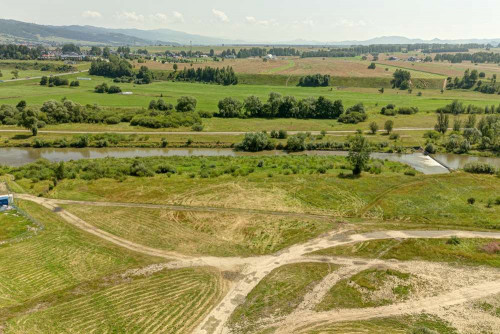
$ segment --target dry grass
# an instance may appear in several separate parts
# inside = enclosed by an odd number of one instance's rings
[[[108,232],[149,247],[175,251],[187,254],[207,254],[216,256],[257,255],[273,253],[290,245],[316,236],[332,228],[334,223],[329,222],[301,219],[286,218],[275,216],[227,213],[195,212],[186,212],[157,209],[105,207],[92,207],[80,205],[70,205],[64,207],[69,211],[90,223]]]

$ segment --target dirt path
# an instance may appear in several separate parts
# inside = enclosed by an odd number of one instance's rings
[[[51,210],[72,225],[118,246],[147,255],[169,259],[168,263],[158,264],[125,273],[131,275],[164,270],[198,266],[212,266],[224,272],[232,272],[236,278],[232,280],[227,293],[195,330],[195,333],[211,334],[218,333],[230,333],[226,323],[238,305],[242,304],[247,296],[261,280],[273,270],[286,264],[315,261],[335,263],[344,267],[328,276],[309,294],[305,297],[303,302],[295,312],[293,317],[286,318],[280,327],[280,333],[299,332],[302,327],[312,328],[320,322],[369,319],[375,317],[396,315],[429,311],[440,307],[460,304],[473,299],[500,293],[500,276],[488,275],[488,283],[470,285],[437,296],[384,307],[358,310],[345,310],[316,313],[311,310],[315,303],[319,302],[333,284],[339,280],[357,272],[376,265],[393,265],[399,263],[406,267],[407,262],[390,261],[377,259],[367,260],[315,256],[305,256],[311,252],[337,246],[372,240],[395,239],[436,238],[440,239],[455,236],[462,238],[477,238],[500,239],[500,232],[446,231],[382,231],[351,235],[347,229],[330,232],[303,244],[295,245],[278,253],[264,256],[244,258],[191,257],[179,253],[163,251],[135,243],[101,230],[59,207],[58,204],[70,204],[116,206],[135,206],[155,208],[170,208],[178,211],[178,206],[170,206],[141,204],[72,201],[47,199],[19,193],[16,198],[35,202]],[[216,208],[186,207],[182,206],[182,210],[229,210],[224,208]],[[255,210],[238,210],[238,212],[256,213]],[[422,267],[421,271],[426,272],[429,267]],[[462,277],[458,271],[453,277]]]

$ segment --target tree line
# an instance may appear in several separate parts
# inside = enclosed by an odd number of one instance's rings
[[[500,64],[500,54],[491,52],[478,52],[476,53],[468,53],[446,54],[438,54],[434,57],[434,61],[447,61],[451,63],[461,63],[464,61],[469,61],[473,63],[491,63]]]
[[[305,87],[328,87],[330,84],[331,77],[332,76],[328,75],[314,74],[316,75],[309,75],[301,77],[299,80],[298,86]]]
[[[152,82],[154,78],[153,72],[149,70],[147,66],[142,66],[136,74],[131,64],[127,60],[114,56],[110,56],[108,61],[96,60],[92,62],[88,73],[91,75],[101,76],[118,79],[117,81],[125,82],[129,82],[133,81],[137,84],[148,84]]]
[[[185,68],[180,71],[175,71],[170,74],[170,79],[177,81],[185,81],[198,82],[213,83],[223,85],[236,85],[238,82],[238,78],[232,67],[214,68],[207,66],[208,67],[195,69],[193,68]]]
[[[8,44],[0,44],[0,59],[7,59],[26,60],[39,59],[42,55],[47,50],[41,46],[38,46],[34,48],[31,48],[27,46],[22,45]]]
[[[240,49],[237,54],[236,53],[237,58],[262,57],[268,55],[266,54],[271,54],[275,56],[300,56],[300,51],[294,48],[287,47],[281,48],[274,47],[269,50],[265,48],[254,47],[249,49]],[[227,50],[226,53],[227,55]]]
[[[490,82],[481,80],[486,78],[486,74],[483,72],[479,72],[475,69],[471,71],[468,68],[464,73],[463,77],[461,78],[456,77],[453,79],[450,77],[447,78],[446,86],[448,90],[457,89],[473,89],[482,93],[491,94],[500,93],[500,88],[497,84],[497,75],[493,74]]]

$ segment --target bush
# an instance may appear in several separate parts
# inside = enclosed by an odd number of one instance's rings
[[[176,109],[179,112],[185,112],[194,111],[196,110],[197,102],[196,98],[188,96],[183,96],[177,100],[177,104]]]
[[[481,247],[481,250],[486,253],[489,254],[500,254],[500,243],[493,241],[495,242],[491,242]]]
[[[436,150],[434,146],[432,145],[434,144],[428,143],[425,148],[425,152],[430,153],[428,154],[432,154],[436,153]]]
[[[475,198],[468,198],[467,203],[470,205],[474,205],[476,201]]]
[[[112,117],[109,117],[105,119],[105,123],[110,125],[115,124],[119,124],[121,120],[120,118],[115,116],[110,116]]]
[[[468,163],[464,166],[464,170],[469,173],[478,174],[495,174],[496,172],[496,168],[486,163],[476,162],[471,162],[473,163]]]
[[[394,104],[388,104],[388,105],[382,108],[381,110],[381,114],[387,116],[395,116],[397,113],[395,108],[396,108]]]
[[[439,140],[441,138],[441,134],[438,132],[434,130],[429,130],[424,133],[424,138],[430,139],[433,140]]]
[[[243,116],[242,112],[243,104],[239,101],[231,97],[227,97],[220,101],[219,101],[218,105],[219,111],[215,116],[225,118],[236,118],[241,117]]]
[[[303,151],[306,149],[305,142],[306,135],[302,133],[299,133],[299,134],[289,137],[287,141],[286,150],[290,152],[296,152]]]
[[[76,80],[77,81],[71,81],[70,86],[71,87],[78,87],[80,86],[80,82]]]
[[[117,94],[122,92],[121,88],[117,86],[113,86],[115,85],[111,86],[110,86],[107,91],[108,94]]]
[[[458,245],[462,244],[461,243],[460,239],[456,236],[453,236],[449,238],[446,243],[449,245],[454,245],[454,246]]]
[[[202,110],[198,112],[201,118],[211,118],[213,117],[213,113],[209,111]]]
[[[391,133],[389,137],[390,140],[398,140],[400,137],[400,135],[396,133]]]
[[[406,115],[410,115],[418,113],[419,109],[416,107],[400,107],[397,111],[398,114]]]
[[[238,144],[237,149],[244,151],[253,152],[257,152],[265,150],[270,150],[274,149],[274,145],[270,140],[266,133],[259,132],[257,133],[246,133],[244,138],[242,142]]]
[[[95,87],[94,92],[99,93],[107,93],[109,89],[107,83],[102,83],[102,84]]]
[[[199,132],[203,131],[204,127],[202,124],[198,123],[196,125],[195,123],[192,127],[192,130],[198,132]]]
[[[359,103],[347,109],[346,112],[339,117],[338,121],[342,123],[352,124],[356,124],[362,122],[366,120],[368,116],[367,116],[365,108],[363,104]]]
[[[283,130],[279,130],[277,138],[280,139],[286,139],[288,136],[287,131]]]

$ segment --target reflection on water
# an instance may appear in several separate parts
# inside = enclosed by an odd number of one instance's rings
[[[132,157],[167,156],[240,156],[285,155],[286,153],[282,151],[272,151],[255,153],[237,152],[231,149],[200,149],[196,148],[190,149],[136,148],[86,148],[82,149],[70,148],[43,148],[39,149],[31,148],[0,148],[0,164],[12,166],[19,166],[25,164],[30,163],[42,158],[54,162],[84,159],[93,159],[109,157],[121,158]],[[419,153],[407,154],[377,153],[373,153],[372,157],[380,159],[385,159],[408,164],[417,170],[426,174],[435,174],[448,173],[447,169],[430,157]],[[485,158],[447,154],[435,154],[436,160],[453,169],[462,168],[467,162],[476,161],[481,161],[489,163],[500,168],[500,158]],[[338,151],[310,151],[299,154],[330,156],[346,156],[348,152]]]
[[[490,157],[486,157],[468,156],[452,154],[436,154],[432,156],[442,164],[443,164],[452,169],[463,169],[466,164],[472,162],[479,162],[486,163],[500,169],[500,158]]]

